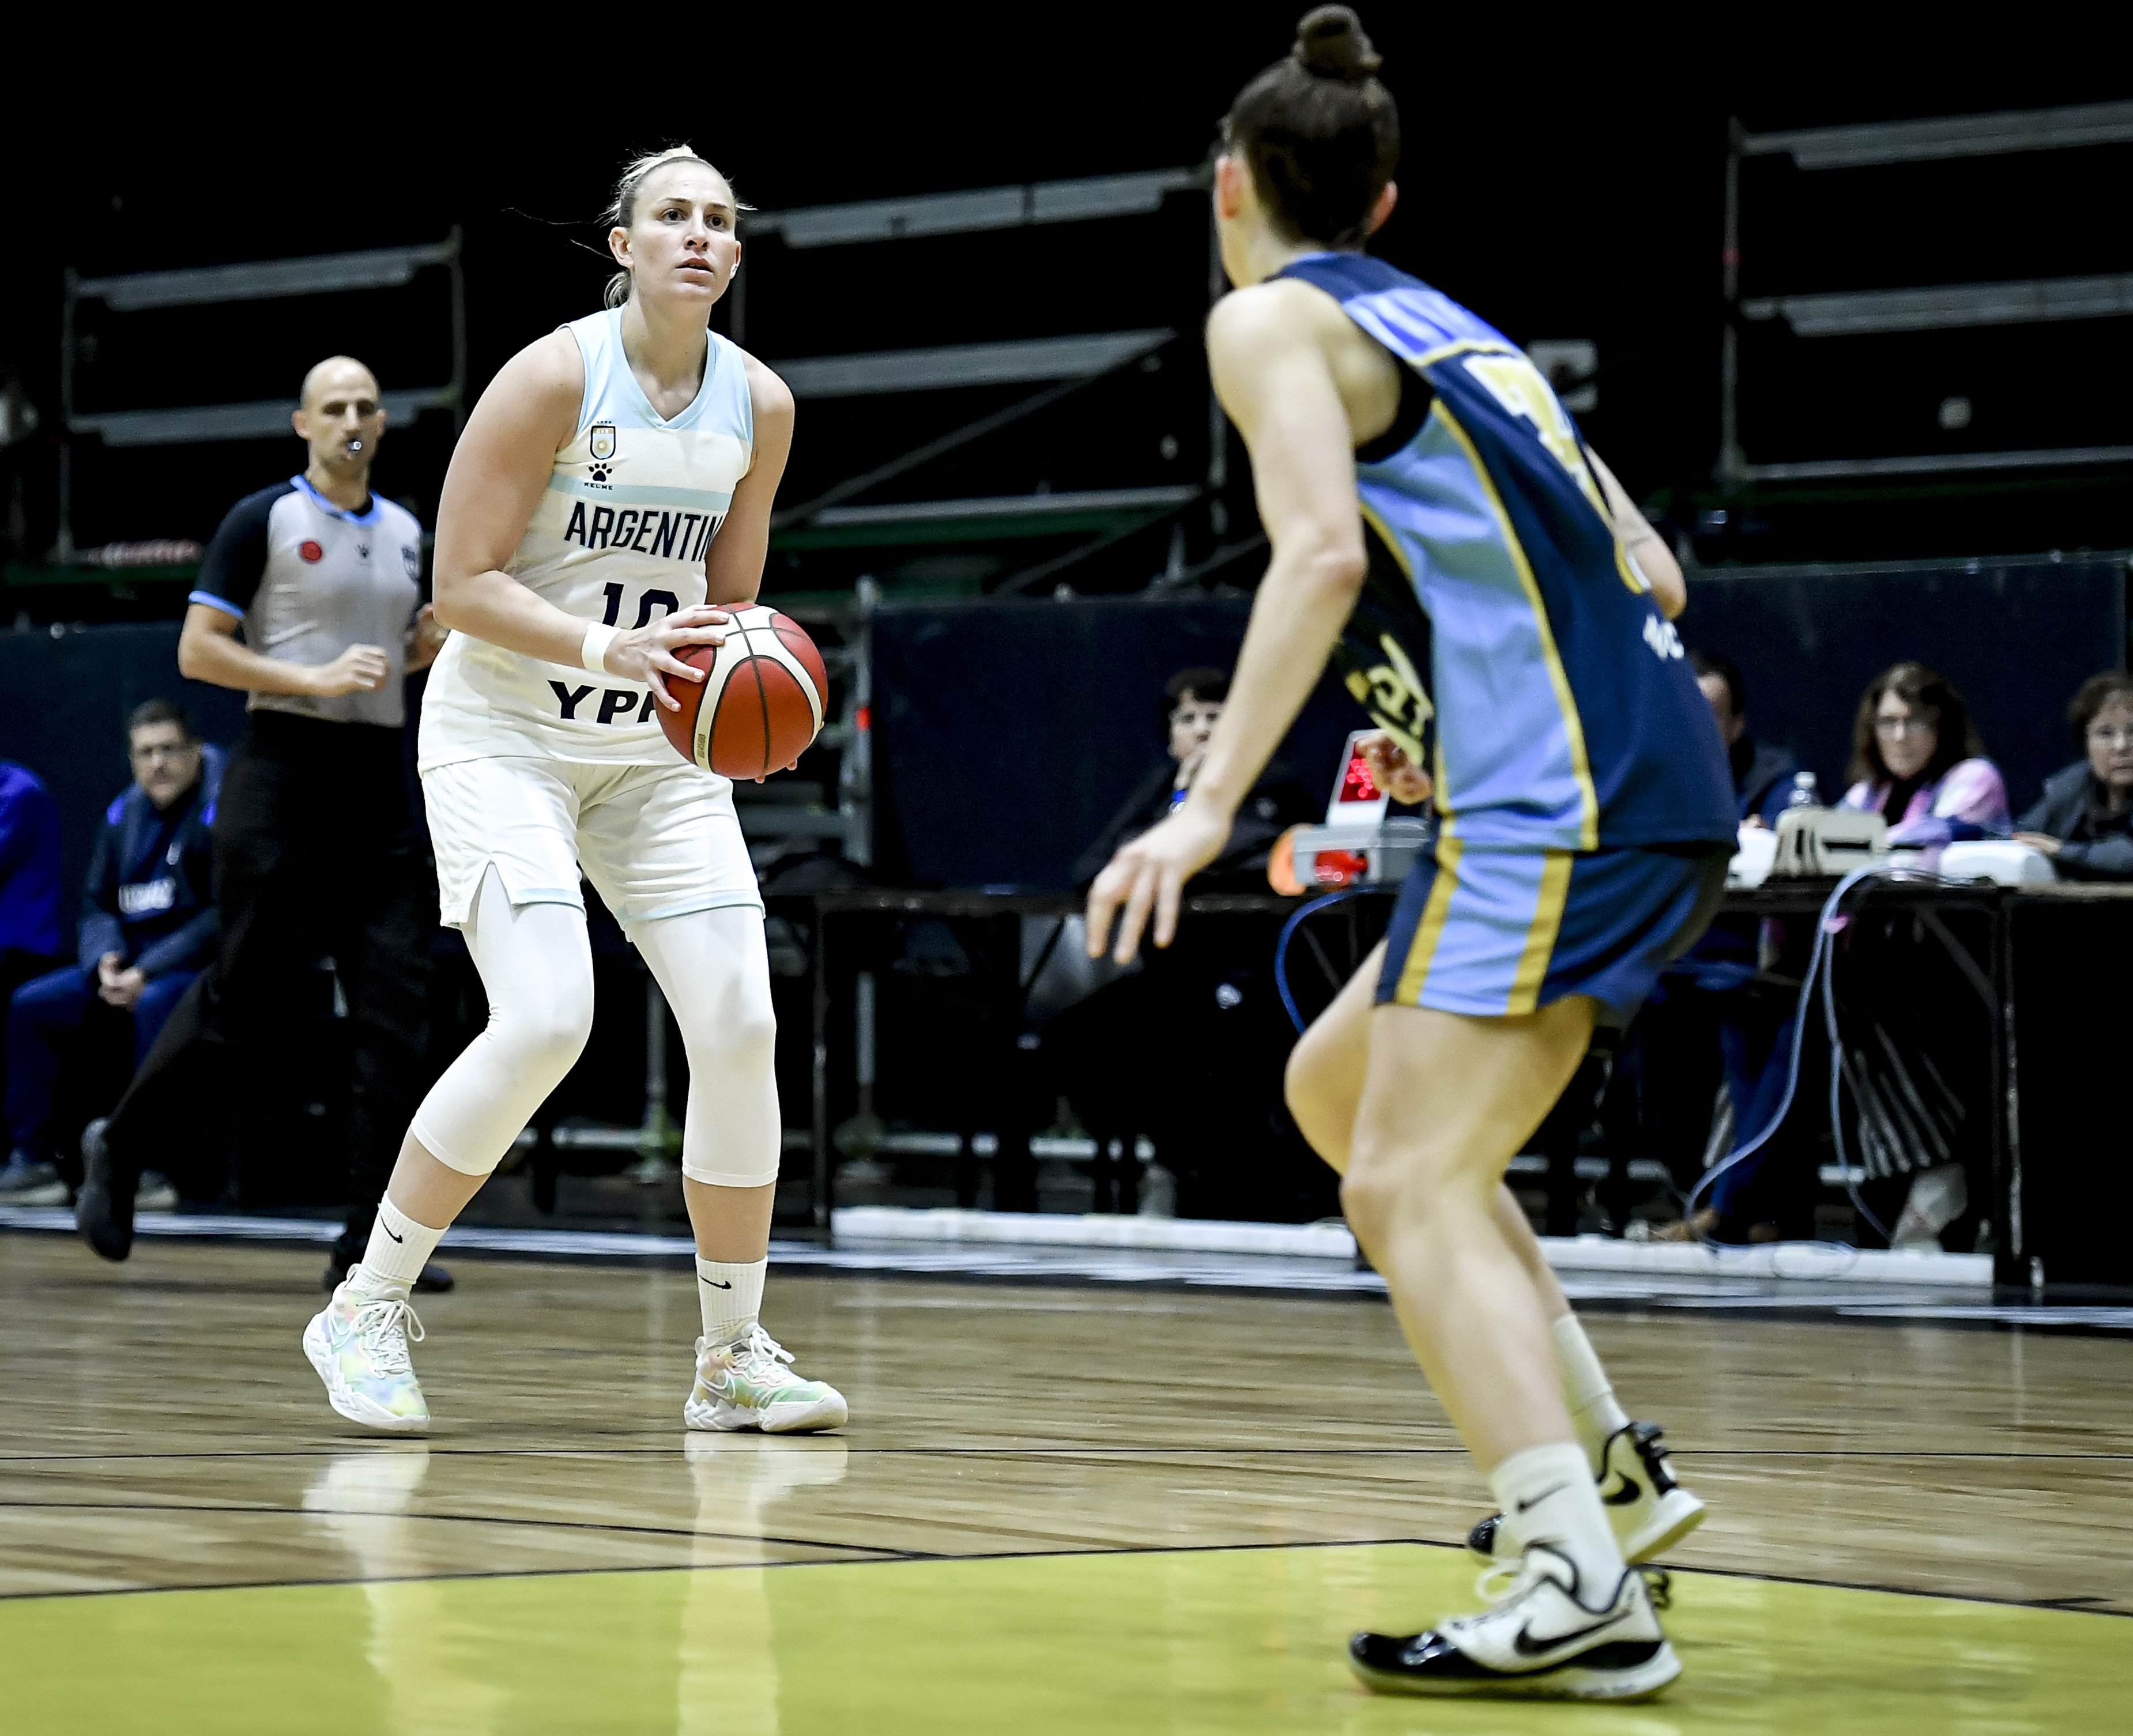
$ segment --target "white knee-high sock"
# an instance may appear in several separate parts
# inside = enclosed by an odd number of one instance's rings
[[[1579,1442],[1586,1450],[1594,1475],[1599,1474],[1606,1441],[1630,1421],[1616,1398],[1605,1370],[1575,1314],[1568,1312],[1553,1323],[1552,1331],[1562,1387]]]
[[[396,1208],[389,1196],[381,1200],[363,1261],[349,1275],[349,1282],[363,1292],[375,1295],[395,1289],[404,1294],[419,1276],[444,1232],[420,1224]]]
[[[745,1336],[758,1320],[767,1270],[767,1258],[749,1263],[712,1262],[699,1255],[696,1262],[704,1337],[707,1344],[716,1346],[731,1344]]]
[[[1490,1488],[1520,1549],[1546,1543],[1572,1561],[1578,1572],[1578,1599],[1589,1609],[1605,1609],[1615,1594],[1625,1566],[1581,1445],[1567,1441],[1530,1447],[1504,1460],[1490,1476]]]

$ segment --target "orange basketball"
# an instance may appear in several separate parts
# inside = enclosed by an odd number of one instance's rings
[[[734,608],[722,647],[692,646],[676,653],[680,660],[707,672],[703,684],[672,679],[668,690],[680,703],[679,711],[654,708],[668,739],[686,759],[730,779],[755,779],[783,769],[812,743],[825,721],[828,693],[827,670],[812,639],[799,624],[765,604]]]

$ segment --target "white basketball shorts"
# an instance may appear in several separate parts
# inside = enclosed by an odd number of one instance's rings
[[[729,781],[686,763],[616,767],[532,757],[467,759],[436,767],[421,774],[436,863],[442,924],[461,928],[469,918],[485,871],[494,864],[513,905],[561,903],[582,909],[580,871],[624,926],[725,906],[763,907],[759,890],[739,823]]]

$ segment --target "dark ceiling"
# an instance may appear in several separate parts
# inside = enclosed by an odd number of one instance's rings
[[[742,195],[763,209],[1194,164],[1236,85],[1285,46],[1297,7],[1291,2],[1111,11],[936,7],[850,19],[843,8],[757,9],[729,26],[720,12],[551,14],[507,50],[378,14],[349,22],[337,47],[294,25],[225,45],[187,34],[128,43],[15,98],[15,154],[4,194],[14,246],[0,284],[0,359],[55,428],[61,277],[248,260],[432,239],[464,227],[473,387],[522,343],[595,305],[604,271],[594,220],[619,162],[634,151],[686,138],[729,170]],[[2126,94],[2110,55],[2057,40],[2029,55],[1927,38],[1806,40],[1744,24],[1609,32],[1537,12],[1497,12],[1452,30],[1437,8],[1365,7],[1405,119],[1401,207],[1376,249],[1475,307],[1517,339],[1582,336],[1599,344],[1602,390],[1586,430],[1639,495],[1692,504],[1716,454],[1721,186],[1727,116],[1762,129],[2101,100]],[[1187,325],[1204,296],[1194,277],[1199,217],[1174,199],[1161,224],[1053,228],[1038,246],[826,249],[804,283],[765,268],[750,305],[750,341],[770,358],[984,334],[1104,330],[1134,316],[1139,279]],[[1766,237],[1748,228],[1747,277],[1768,288],[2133,268],[2124,214],[2082,190],[2125,182],[2116,159],[2084,169],[2058,205],[2002,185],[1982,198],[1896,185],[1821,213],[1768,182]],[[84,384],[145,406],[285,394],[311,355],[349,345],[325,299],[252,305],[104,355]],[[84,472],[83,537],[206,535],[232,499],[297,465],[295,443],[238,443]],[[791,498],[878,459],[906,434],[874,402],[805,404]],[[450,436],[436,416],[383,454],[380,485],[430,511]],[[1154,410],[1095,411],[1059,440],[1153,449],[1154,417],[1183,416],[1190,391]],[[31,557],[49,543],[54,450],[46,438],[15,452]],[[1789,400],[1774,385],[1765,416],[1848,416],[1842,384],[1819,377]],[[1028,488],[1067,457],[1000,451],[985,488]],[[431,371],[437,310],[412,304],[402,370]],[[1936,553],[1930,507],[1913,507],[1917,553]],[[1917,390],[1928,409],[1949,386],[1930,361]],[[2123,342],[2103,368],[2123,406]],[[952,465],[926,486],[958,493]],[[766,302],[792,282],[783,319]]]

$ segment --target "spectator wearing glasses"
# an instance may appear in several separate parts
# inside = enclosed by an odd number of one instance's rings
[[[1859,1156],[1868,1174],[1868,1200],[1906,1200],[1892,1235],[1897,1247],[1968,1248],[1987,1189],[1973,1182],[1987,1161],[1978,1132],[1987,1123],[1977,1084],[1983,1072],[1972,1002],[1944,943],[1920,937],[1909,920],[1865,913],[1845,929],[1838,997]],[[1917,848],[2010,834],[2004,779],[1984,752],[1960,694],[1945,677],[1915,661],[1895,664],[1868,685],[1855,720],[1852,785],[1842,805],[1880,813],[1890,822],[1890,844]]]
[[[14,990],[8,1011],[7,1121],[12,1152],[0,1176],[0,1197],[26,1204],[60,1204],[68,1192],[51,1159],[48,1128],[62,1065],[97,1026],[131,1027],[129,1048],[137,1065],[200,969],[213,954],[220,925],[211,897],[211,825],[223,757],[198,740],[183,712],[166,700],[152,700],[136,709],[128,723],[128,753],[135,781],[111,802],[96,839],[84,892],[77,963],[41,975]],[[137,1190],[137,1205],[157,1200],[167,1191],[151,1171]]]
[[[1921,663],[1904,661],[1891,666],[1868,684],[1855,719],[1851,786],[1840,805],[1856,810],[1880,812],[1890,823],[1890,844],[1915,848],[1989,836],[2007,836],[2011,828],[2004,780],[1986,753],[1960,694],[1948,679]]]
[[[2068,720],[2087,756],[2046,780],[2039,801],[2017,821],[2016,839],[2050,855],[2061,875],[2075,879],[2133,880],[2133,675],[2115,671],[2096,675],[2082,684],[2068,706]]]

